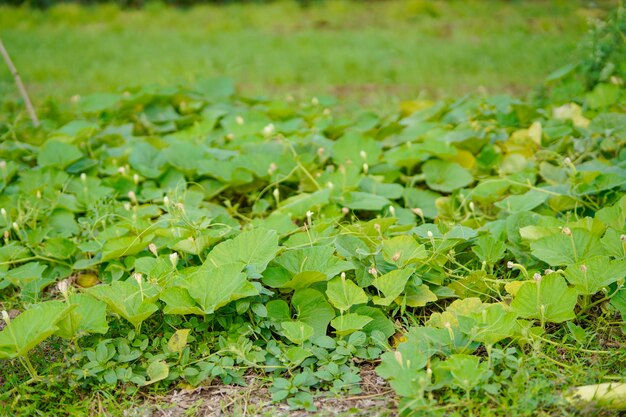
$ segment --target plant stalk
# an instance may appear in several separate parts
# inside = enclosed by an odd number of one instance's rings
[[[19,74],[8,53],[1,39],[0,40],[0,53],[2,56],[14,79],[16,85],[25,104],[28,113],[34,126],[37,127],[40,125],[40,122],[24,85]]]

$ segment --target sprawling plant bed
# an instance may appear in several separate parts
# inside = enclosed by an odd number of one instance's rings
[[[50,111],[39,130],[20,117],[0,125],[0,229],[4,235],[0,255],[0,291],[6,324],[0,334],[2,405],[27,410],[21,399],[34,395],[35,387],[67,387],[83,399],[96,389],[130,393],[206,385],[215,380],[240,385],[249,371],[266,379],[274,402],[285,401],[294,409],[314,410],[314,395],[358,395],[361,363],[372,363],[400,397],[399,411],[452,413],[456,410],[509,410],[510,415],[575,412],[581,405],[567,402],[567,389],[575,385],[624,379],[626,291],[623,287],[626,271],[626,119],[623,88],[606,82],[582,103],[550,103],[540,107],[509,97],[471,98],[440,102],[412,101],[395,114],[337,112],[333,98],[320,98],[304,102],[252,99],[236,95],[230,81],[219,79],[190,88],[156,88],[78,98],[72,111]],[[53,412],[58,403],[41,404],[40,412]],[[601,398],[601,406],[620,406]]]

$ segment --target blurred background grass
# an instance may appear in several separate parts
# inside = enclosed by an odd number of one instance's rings
[[[576,44],[587,31],[587,19],[602,17],[617,1],[550,0],[518,1],[493,0],[459,1],[402,0],[374,2],[330,0],[302,8],[296,2],[280,1],[264,4],[201,5],[186,9],[171,8],[159,3],[148,3],[142,10],[122,9],[114,5],[81,6],[68,3],[43,10],[0,6],[0,33],[35,101],[40,102],[48,96],[67,101],[72,95],[118,90],[133,85],[190,83],[207,77],[226,76],[234,79],[244,94],[285,94],[300,95],[331,94],[372,104],[422,96],[435,97],[457,96],[467,93],[507,93],[525,95],[550,72],[570,61]],[[11,77],[4,65],[0,65],[0,97],[17,97]]]

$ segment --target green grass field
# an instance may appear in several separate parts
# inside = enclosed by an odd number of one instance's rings
[[[412,98],[420,94],[437,97],[456,96],[470,92],[526,94],[549,73],[571,58],[576,44],[586,31],[588,18],[600,17],[613,2],[601,2],[592,9],[584,1],[535,1],[531,2],[475,1],[431,2],[415,0],[411,1],[367,2],[328,1],[304,10],[292,2],[277,2],[270,5],[205,6],[182,10],[152,4],[143,10],[123,10],[109,6],[83,8],[73,5],[63,5],[43,12],[29,9],[0,8],[0,34],[37,103],[50,96],[66,100],[73,95],[118,90],[132,85],[184,83],[218,75],[232,76],[245,94],[284,94],[303,95],[328,93],[345,97],[365,98],[371,103],[389,102],[393,97]],[[0,65],[0,96],[16,96],[13,83],[4,65]]]

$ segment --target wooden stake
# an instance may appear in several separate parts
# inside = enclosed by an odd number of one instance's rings
[[[27,110],[34,126],[38,127],[40,123],[33,106],[28,95],[25,87],[18,72],[11,59],[0,38],[0,53],[3,57],[13,77],[19,91],[24,101]]]

